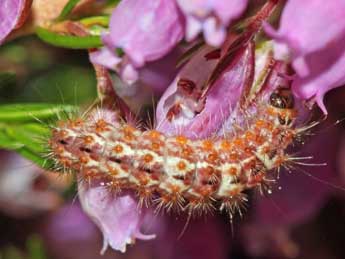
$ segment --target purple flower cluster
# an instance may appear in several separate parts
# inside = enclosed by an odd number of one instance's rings
[[[147,62],[160,60],[182,40],[184,30],[186,41],[194,41],[201,31],[207,44],[199,50],[179,71],[159,101],[157,108],[157,128],[167,134],[175,134],[181,130],[193,138],[204,138],[221,129],[227,124],[226,120],[234,116],[237,103],[248,84],[257,78],[264,66],[261,61],[254,57],[254,47],[250,44],[245,44],[213,83],[211,90],[206,93],[207,98],[201,99],[197,90],[207,83],[219,60],[225,55],[229,45],[238,39],[234,36],[228,36],[227,30],[233,21],[241,17],[249,2],[244,0],[232,1],[208,1],[204,0],[184,1],[167,1],[163,0],[154,2],[141,0],[126,0],[121,2],[112,15],[109,34],[103,36],[105,47],[91,55],[91,61],[118,71],[124,81],[130,84],[141,78],[137,71],[145,67]],[[268,23],[264,24],[265,33],[274,40],[274,57],[286,63],[291,62],[295,74],[288,74],[286,69],[282,70],[277,69],[277,75],[285,74],[285,80],[292,80],[292,88],[296,97],[301,101],[317,102],[323,112],[328,113],[323,102],[324,93],[345,83],[345,72],[343,59],[345,28],[345,2],[340,0],[327,3],[319,0],[304,1],[288,0],[285,5],[281,16],[280,27],[276,32]],[[113,241],[108,241],[114,249],[121,250],[128,241],[128,228],[118,228],[115,234],[103,230],[106,240],[116,240],[116,246]],[[301,206],[296,209],[286,209],[293,214],[289,219],[299,220],[305,217],[305,213],[299,214],[307,199],[300,199]],[[310,198],[308,213],[312,213],[315,204],[320,204],[328,190]],[[137,236],[139,225],[135,225],[129,237],[146,239],[152,235]],[[267,211],[267,202],[257,202],[258,214]],[[296,202],[288,194],[281,203],[288,206],[289,202]],[[271,47],[267,46],[268,51],[262,51],[261,59],[266,60]],[[114,201],[110,207],[115,207],[123,200],[119,199]],[[101,230],[108,224],[107,220],[101,220]],[[168,121],[170,111],[175,116],[173,121]],[[100,210],[93,210],[90,214],[99,216]],[[128,211],[132,211],[132,199],[128,204]],[[124,224],[132,225],[121,220],[113,225]],[[195,91],[186,93],[186,87]],[[282,84],[280,79],[272,85]],[[331,171],[326,168],[326,176]],[[119,49],[125,53],[118,54]],[[179,102],[184,105],[176,106]],[[291,181],[290,177],[284,182]],[[212,121],[208,120],[212,114]]]
[[[182,1],[157,1],[155,5],[148,1],[141,0],[137,1],[127,0],[121,2],[118,7],[114,10],[110,24],[110,33],[103,36],[106,47],[91,55],[91,61],[106,66],[119,72],[123,80],[128,83],[134,83],[138,78],[137,70],[144,66],[148,62],[162,58],[178,44],[183,37],[183,31],[185,31],[185,39],[189,41],[195,39],[199,32],[203,31],[206,42],[212,46],[219,47],[224,43],[229,25],[236,19],[240,18],[246,9],[248,1],[244,0],[230,1],[208,1],[204,0]],[[341,86],[345,82],[344,71],[344,46],[343,42],[345,31],[344,1],[340,0],[333,1],[326,4],[320,0],[305,1],[289,0],[285,5],[281,18],[280,29],[276,31],[266,23],[265,30],[275,41],[275,57],[279,59],[290,60],[295,72],[292,85],[295,95],[301,99],[316,101],[326,115],[327,111],[323,103],[323,97],[330,89]],[[125,52],[121,57],[116,51],[118,48]]]
[[[90,53],[90,62],[100,65],[117,72],[125,84],[150,84],[159,86],[159,92],[164,92],[156,108],[157,129],[168,135],[173,135],[180,131],[192,138],[206,138],[229,127],[233,118],[240,120],[237,116],[238,102],[249,86],[260,84],[261,77],[270,66],[271,72],[268,82],[270,91],[279,85],[290,84],[298,103],[317,103],[325,115],[327,110],[323,102],[324,96],[330,90],[345,84],[345,0],[326,1],[322,0],[288,0],[282,3],[283,7],[278,29],[264,21],[263,27],[268,39],[257,49],[253,44],[250,30],[265,20],[258,16],[243,38],[230,32],[231,26],[242,18],[240,26],[251,22],[251,17],[245,16],[248,8],[255,10],[260,1],[236,0],[122,0],[113,11],[110,21],[108,32],[104,32],[102,36],[104,47]],[[114,197],[110,196],[101,185],[95,183],[87,186],[79,184],[79,196],[84,209],[103,232],[104,240],[103,253],[109,244],[113,249],[125,252],[127,244],[132,244],[137,239],[147,240],[155,238],[155,234],[143,234],[142,227],[152,215],[151,211],[138,211],[136,197],[131,193],[121,193]],[[254,210],[257,216],[252,225],[268,226],[263,232],[271,227],[293,224],[314,213],[315,205],[323,202],[329,190],[310,185],[308,181],[285,176],[281,180],[284,190],[288,190],[287,184],[302,184],[299,189],[310,195],[306,197],[298,194],[276,195],[280,205],[289,213],[287,223],[280,217],[274,216],[268,208],[273,206],[270,202],[260,200],[255,203]],[[17,24],[24,1],[3,0],[0,4],[0,43],[14,29]],[[183,64],[175,74],[176,53],[183,49],[193,49],[197,46],[196,50]],[[333,155],[326,144],[325,136],[315,140],[316,145],[324,145],[323,155]],[[326,180],[333,181],[332,169],[327,167],[322,172]],[[231,62],[222,62],[230,51],[232,56]],[[266,4],[277,5],[279,0],[267,0]],[[1,12],[6,6],[10,12],[5,14]],[[200,44],[200,32],[206,44]],[[252,241],[251,234],[247,234],[248,244]],[[167,79],[176,76],[169,84]],[[230,48],[235,44],[236,50]]]
[[[314,99],[326,115],[327,111],[323,103],[323,96],[330,90],[336,87],[342,86],[345,82],[345,47],[344,43],[345,35],[345,1],[341,0],[328,1],[316,0],[307,1],[289,0],[285,6],[281,18],[280,27],[276,32],[269,24],[265,27],[267,34],[275,40],[275,56],[279,59],[290,58],[293,67],[296,73],[293,77],[293,81],[292,85],[295,95],[302,99]]]
[[[206,43],[179,71],[159,101],[157,108],[157,128],[167,134],[174,134],[182,130],[192,138],[205,138],[226,125],[226,120],[233,117],[238,100],[248,84],[259,77],[262,62],[257,57],[255,62],[253,46],[245,44],[241,51],[237,51],[232,63],[226,67],[213,83],[211,90],[206,93],[206,98],[202,100],[195,89],[200,89],[208,82],[211,73],[216,67],[220,58],[224,56],[229,45],[238,39],[228,34],[229,25],[243,14],[248,4],[246,0],[230,1],[208,1],[204,0],[184,1],[154,1],[156,2],[127,0],[121,2],[112,15],[109,34],[103,36],[105,47],[91,55],[91,61],[118,71],[125,82],[132,83],[140,78],[138,71],[154,60],[158,62],[182,40],[184,30],[186,42],[195,40],[199,33],[203,32]],[[338,0],[327,3],[319,0],[304,1],[290,0],[285,3],[281,17],[280,26],[276,32],[268,23],[264,24],[265,33],[274,40],[274,57],[286,63],[291,63],[295,73],[289,75],[286,69],[277,71],[277,75],[285,74],[285,79],[292,81],[292,88],[295,95],[300,101],[316,102],[326,115],[327,111],[323,103],[323,97],[329,90],[345,83],[345,72],[343,59],[345,28],[345,1]],[[122,250],[128,239],[128,232],[114,230],[117,242],[122,239],[122,245],[111,245],[115,249]],[[318,196],[310,197],[309,210],[311,214],[315,204],[319,204],[325,197],[321,191]],[[306,217],[300,214],[301,208],[307,199],[300,199],[301,206],[296,209],[289,210],[295,216],[289,217],[297,220]],[[267,202],[257,202],[258,213],[266,211]],[[148,236],[137,236],[137,225],[131,233],[131,238],[137,237],[146,240]],[[287,195],[282,203],[288,205],[292,195]],[[175,116],[173,122],[167,120],[170,111]],[[262,59],[266,59],[271,47],[267,47],[269,51],[261,55]],[[106,239],[114,238],[114,234],[108,235],[105,231]],[[184,92],[189,86],[194,92]],[[116,206],[120,199],[113,202],[111,206]],[[102,223],[102,230],[107,223],[104,219]],[[99,210],[94,210],[91,215],[98,214]],[[182,107],[174,105],[178,103],[183,103]],[[326,176],[331,171],[326,168]],[[124,52],[119,56],[118,49]],[[280,78],[275,84],[281,84]],[[132,210],[128,204],[128,211]],[[213,119],[209,120],[211,114]]]
[[[131,84],[138,80],[138,70],[148,62],[157,60],[163,57],[173,49],[183,38],[185,33],[187,42],[195,39],[199,32],[203,31],[207,42],[211,45],[218,47],[223,43],[226,37],[226,29],[230,22],[240,16],[244,11],[247,5],[247,0],[241,0],[231,1],[231,4],[221,1],[179,1],[177,2],[169,0],[150,1],[140,0],[136,1],[130,0],[122,0],[112,14],[109,29],[109,33],[103,35],[103,41],[106,46],[98,52],[91,53],[91,61],[117,71],[126,83]]]

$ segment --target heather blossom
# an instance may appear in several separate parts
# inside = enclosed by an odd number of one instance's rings
[[[185,131],[187,136],[193,138],[202,138],[210,136],[213,133],[219,131],[226,120],[238,105],[238,101],[242,93],[253,78],[254,68],[254,56],[253,45],[249,44],[238,51],[231,63],[226,66],[221,74],[215,82],[208,82],[210,75],[220,60],[221,54],[217,59],[208,58],[218,50],[206,46],[195,55],[180,71],[174,80],[162,96],[157,106],[157,129],[172,135]],[[208,83],[210,89],[204,97],[206,91],[202,88]],[[219,102],[219,98],[224,98],[228,101]]]
[[[135,198],[133,193],[122,193],[118,195],[110,195],[106,187],[95,183],[92,184],[95,186],[89,186],[85,183],[81,183],[79,186],[79,197],[84,210],[100,228],[104,236],[103,247],[101,253],[104,253],[109,245],[114,249],[122,252],[126,252],[126,246],[135,242],[135,239],[148,240],[155,238],[154,234],[149,235],[141,233],[141,228],[145,217],[149,217],[150,213],[146,213],[138,208],[138,203]]]
[[[268,1],[261,8],[271,7],[243,23],[247,27],[243,34],[230,33],[232,23],[243,16],[250,1],[244,0],[194,0],[190,1],[176,0],[121,0],[112,13],[109,25],[109,32],[103,31],[101,36],[104,46],[90,52],[91,63],[116,71],[125,84],[119,87],[123,89],[134,83],[139,91],[145,87],[156,88],[155,92],[163,93],[155,109],[156,121],[155,129],[166,135],[177,135],[182,133],[191,139],[202,139],[228,134],[247,123],[247,118],[254,115],[261,103],[250,103],[254,100],[266,101],[274,90],[281,87],[290,87],[297,98],[295,104],[299,112],[297,123],[302,124],[311,112],[305,108],[305,101],[316,102],[326,115],[327,111],[323,103],[323,97],[328,91],[345,83],[345,51],[343,42],[345,38],[345,2],[341,0],[328,1],[312,0],[308,1],[288,0],[283,8],[279,29],[275,30],[266,21],[264,28],[269,40],[256,37],[261,31],[261,25],[272,13],[277,1]],[[164,220],[156,221],[150,209],[141,208],[135,193],[129,190],[123,190],[118,193],[110,193],[105,179],[78,182],[79,198],[84,210],[102,231],[104,243],[101,253],[105,252],[108,246],[115,250],[125,252],[128,245],[134,243],[136,239],[143,240],[159,239],[160,229],[164,229]],[[297,171],[298,177],[294,175],[282,176],[279,181],[284,190],[272,195],[286,211],[285,217],[281,217],[272,211],[272,204],[267,205],[267,200],[259,199],[253,206],[255,218],[250,224],[250,230],[268,227],[261,232],[267,234],[272,229],[276,230],[287,229],[313,215],[330,193],[330,190],[300,179],[304,176]],[[21,0],[11,6],[11,18],[0,21],[0,43],[17,24]],[[332,150],[334,143],[328,141],[327,135],[317,139],[308,149],[326,146],[320,156],[320,161],[328,155],[334,157]],[[330,183],[334,178],[332,168],[328,166],[318,170]],[[300,186],[298,190],[309,193],[304,198],[300,198],[297,191],[292,194],[289,185]],[[249,246],[256,248],[250,231],[244,230]],[[202,31],[206,44],[194,41]],[[146,228],[149,221],[154,222],[153,232]],[[181,52],[188,53],[179,65]],[[184,36],[188,43],[180,44]],[[218,258],[226,257],[222,251]],[[10,24],[5,31],[4,25]],[[4,16],[0,8],[0,17]],[[5,5],[11,1],[4,0]],[[215,238],[220,237],[216,232]]]
[[[296,73],[293,77],[292,87],[295,95],[301,99],[314,99],[326,115],[327,111],[323,103],[323,96],[330,90],[336,87],[342,86],[345,82],[345,50],[344,46],[345,32],[345,1],[341,0],[330,1],[314,0],[309,1],[289,0],[284,7],[280,23],[280,28],[276,31],[267,24],[265,28],[268,35],[275,39],[276,43],[275,48],[275,57],[279,59],[285,59],[289,56],[293,67]]]
[[[35,165],[30,165],[30,161],[13,152],[6,152],[0,149],[0,210],[4,213],[16,218],[26,218],[44,211],[50,211],[56,209],[62,202],[61,198],[52,189],[54,188],[35,188],[35,182],[39,178],[42,182],[49,180],[44,177],[48,177],[48,173],[44,174],[45,172]],[[50,182],[50,185],[53,186],[54,182]],[[54,186],[57,190],[57,186]]]
[[[241,16],[244,12],[247,6],[248,2],[247,0],[217,1],[219,0],[190,0],[192,1],[177,0],[177,2],[184,13],[186,17],[186,40],[189,41],[194,40],[200,32],[203,32],[206,43],[215,47],[220,47],[225,40],[227,33],[227,28],[231,23],[233,21]]]
[[[210,80],[210,76],[221,60],[231,42],[237,40],[229,38],[228,42],[219,50],[206,46],[202,48],[195,54],[191,58],[180,70],[176,77],[167,89],[160,100],[157,107],[157,125],[159,130],[169,135],[177,134],[183,132],[192,138],[204,138],[217,131],[224,132],[224,127],[226,120],[231,114],[235,114],[238,107],[238,101],[242,93],[247,90],[248,85],[256,85],[260,83],[260,69],[267,72],[267,64],[270,63],[268,55],[263,63],[259,56],[254,59],[252,46],[248,42],[243,45],[243,49],[237,50],[233,56],[233,61],[222,67],[222,72],[218,73],[215,80]],[[207,43],[218,46],[225,41],[225,29],[221,28],[217,35],[216,31],[207,35],[207,23],[206,21],[204,31]],[[276,73],[270,74],[267,82],[271,82],[268,88],[271,92],[276,87],[281,85],[281,74],[288,75],[286,70],[278,71],[282,67],[282,63],[278,62],[274,69],[278,69]],[[189,5],[180,1],[179,5],[184,12],[192,13],[193,9],[193,4]],[[187,32],[187,39],[192,39],[200,30],[200,23],[198,28],[194,26],[194,31]],[[297,84],[299,78],[294,76],[293,87],[295,94],[299,96]],[[295,69],[298,77],[301,73],[296,64],[292,55],[292,64]],[[265,29],[278,41],[281,39],[270,30],[267,24]],[[187,26],[193,26],[194,17],[187,17]],[[310,52],[314,51],[312,46],[304,52],[301,52],[302,57]],[[275,56],[279,57],[278,47],[276,43],[275,48]],[[242,8],[238,15],[244,10],[246,3],[242,2],[243,4]],[[210,90],[204,92],[205,83]],[[224,93],[229,93],[228,97],[224,99]],[[322,199],[326,196],[320,193],[319,197]],[[281,23],[284,24],[284,12]],[[306,96],[301,100],[310,98],[310,96]],[[213,37],[213,43],[208,36]],[[316,207],[318,206],[311,206],[311,210]],[[319,204],[318,199],[314,204]],[[334,35],[339,31],[335,30]],[[240,120],[239,116],[235,120]],[[315,45],[316,49],[320,46]],[[288,9],[290,2],[286,8]],[[254,71],[254,63],[256,67]],[[257,66],[261,63],[261,67]]]
[[[102,38],[105,45],[101,50],[92,53],[90,57],[92,62],[120,72],[121,77],[126,83],[131,84],[138,80],[138,68],[142,67],[148,62],[161,58],[171,51],[182,38],[183,34],[183,21],[181,16],[174,1],[167,0],[151,1],[141,0],[137,1],[133,0],[124,0],[119,3],[112,14],[109,26],[110,30],[109,34],[104,34]],[[122,50],[125,54],[121,54]]]
[[[93,63],[99,64],[118,72],[125,83],[132,84],[138,80],[140,76],[139,70],[146,63],[162,58],[177,45],[182,38],[184,29],[186,32],[186,41],[194,40],[200,31],[204,31],[205,39],[207,43],[218,48],[225,41],[228,25],[242,14],[246,8],[247,4],[247,0],[233,1],[226,3],[222,1],[177,1],[178,8],[174,1],[160,0],[153,4],[148,1],[139,1],[127,0],[121,1],[112,14],[109,33],[105,33],[102,37],[105,47],[95,52],[91,53],[90,58]],[[181,11],[186,15],[184,20]]]
[[[270,62],[269,56],[270,44],[266,46],[265,51],[258,52],[257,59],[265,56],[258,66],[255,61],[255,48],[254,43],[250,41],[244,42],[243,46],[235,51],[230,63],[227,58],[227,51],[239,37],[230,36],[221,50],[206,45],[200,48],[183,66],[161,98],[156,108],[157,120],[157,129],[167,135],[175,135],[182,131],[191,138],[206,138],[218,131],[223,134],[224,130],[231,131],[231,124],[227,129],[221,128],[233,112],[241,114],[239,101],[243,95],[253,83],[258,84],[258,75],[267,76],[269,71],[267,67]],[[140,218],[147,216],[147,212],[135,210],[138,202],[133,192],[118,193],[115,198],[106,193],[103,186],[91,185],[84,193],[85,186],[80,185],[81,190],[80,194],[81,202],[85,210],[102,230],[105,240],[105,244],[109,243],[116,250],[125,251],[126,245],[132,242],[135,238],[142,239],[151,239],[155,235],[143,235],[140,231],[142,226]],[[280,80],[274,80],[274,86],[268,87],[268,91],[272,91],[281,84]],[[120,205],[122,214],[115,213]],[[128,212],[132,217],[122,217],[123,212],[126,216]],[[255,78],[254,71],[255,65],[258,71]],[[90,193],[96,196],[84,195]],[[223,103],[218,101],[225,98]]]

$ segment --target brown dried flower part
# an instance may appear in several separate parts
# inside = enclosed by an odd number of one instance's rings
[[[48,27],[52,25],[56,20],[60,14],[66,4],[67,4],[68,0],[26,0],[27,3],[24,8],[25,12],[25,16],[22,16],[29,19],[20,19],[20,24],[17,28],[23,25],[20,30],[13,31],[9,37],[9,39],[13,39],[21,36],[33,33],[34,29],[38,26],[43,27]],[[81,0],[73,10],[70,16],[85,16],[95,14],[100,12],[101,10],[104,11],[105,5],[102,1]]]

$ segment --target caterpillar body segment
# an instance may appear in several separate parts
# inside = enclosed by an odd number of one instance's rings
[[[294,107],[294,101],[289,89],[281,88],[272,93],[267,103],[258,108],[256,114],[248,118],[248,126],[232,135],[207,139],[192,140],[182,135],[176,136],[168,136],[156,130],[149,130],[143,131],[124,122],[114,124],[100,117],[95,120],[87,117],[83,120],[78,119],[61,123],[52,131],[52,137],[49,142],[57,164],[61,167],[79,172],[79,176],[83,179],[103,179],[112,190],[131,189],[137,192],[140,200],[148,204],[154,201],[158,209],[162,208],[179,210],[204,211],[216,209],[225,210],[232,214],[243,205],[240,203],[246,200],[243,191],[265,185],[271,179],[272,171],[278,168],[287,160],[286,149],[294,140],[298,131],[295,127],[294,123],[297,113]]]

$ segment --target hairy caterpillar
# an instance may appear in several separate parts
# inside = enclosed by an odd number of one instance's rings
[[[224,210],[231,215],[237,210],[241,210],[242,202],[247,199],[243,191],[257,187],[263,188],[270,182],[270,173],[291,159],[285,152],[287,148],[304,128],[296,128],[295,121],[297,115],[292,94],[289,88],[279,88],[270,95],[268,102],[258,109],[255,115],[250,117],[245,128],[236,130],[236,133],[224,136],[198,140],[192,140],[182,135],[176,136],[167,136],[156,130],[140,130],[120,120],[113,124],[106,116],[97,116],[91,113],[84,119],[79,118],[61,122],[53,130],[49,144],[54,158],[59,166],[63,168],[77,171],[83,180],[92,179],[102,179],[105,184],[115,191],[123,189],[131,189],[136,191],[141,202],[147,204],[153,201],[156,205],[157,210],[162,208],[170,210],[206,212],[215,209]]]

